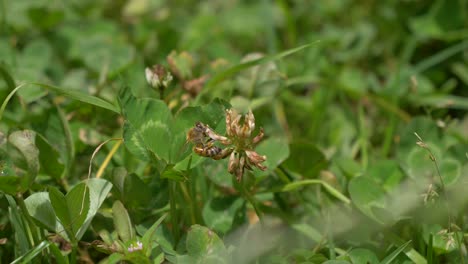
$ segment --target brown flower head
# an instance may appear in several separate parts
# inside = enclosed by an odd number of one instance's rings
[[[243,116],[233,109],[228,109],[226,112],[226,136],[219,135],[208,126],[198,121],[195,126],[191,129],[187,135],[187,140],[195,143],[194,152],[200,156],[209,157],[217,160],[229,157],[228,170],[231,174],[235,175],[237,180],[240,181],[246,169],[251,171],[255,167],[261,170],[266,170],[266,166],[262,164],[266,160],[266,156],[258,154],[254,149],[259,142],[263,139],[264,133],[262,127],[256,136],[251,136],[255,128],[255,118],[251,110]],[[216,146],[214,146],[214,142],[218,142],[226,147],[224,149]]]
[[[254,150],[256,146],[262,139],[264,135],[262,127],[259,134],[252,138],[252,133],[255,128],[255,118],[251,110],[242,118],[242,115],[238,114],[233,108],[226,111],[226,127],[227,137],[234,147],[234,150],[230,157],[228,168],[228,171],[235,176],[239,182],[242,177],[245,169],[252,170],[252,167],[256,167],[261,170],[266,170],[266,166],[262,164],[266,159],[266,157],[259,154]]]

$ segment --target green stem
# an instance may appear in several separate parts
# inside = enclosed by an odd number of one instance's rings
[[[362,104],[360,104],[359,109],[359,125],[360,135],[361,155],[361,160],[362,166],[364,170],[367,168],[368,162],[368,145],[367,130],[365,121],[365,117],[364,108]]]
[[[168,185],[169,183],[169,194],[171,218],[172,228],[175,245],[173,246],[177,246],[180,236],[178,218],[177,203],[175,193],[176,195],[176,182],[169,180]]]
[[[77,262],[77,248],[78,248],[76,243],[72,243],[72,249],[70,255],[70,264],[76,264]]]
[[[389,154],[392,143],[393,142],[394,132],[396,128],[397,123],[397,119],[396,115],[392,114],[390,117],[389,124],[386,129],[384,138],[382,146],[381,153],[382,157],[387,157]]]
[[[331,224],[330,215],[328,209],[324,209],[326,210],[327,224],[328,246],[329,250],[330,258],[332,260],[336,259],[336,255],[332,231],[331,228]]]
[[[261,223],[263,223],[263,215],[257,206],[254,198],[247,190],[245,186],[244,178],[242,178],[240,187],[242,196],[251,204]]]
[[[191,223],[194,224],[196,224],[196,220],[194,204],[194,198],[191,194],[191,193],[187,187],[187,184],[184,182],[180,182],[180,187],[186,202],[189,208],[190,212]]]

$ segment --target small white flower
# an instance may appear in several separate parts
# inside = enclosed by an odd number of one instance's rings
[[[143,249],[143,245],[142,242],[138,241],[134,244],[132,243],[128,249],[128,252],[132,252],[136,251],[141,250]]]
[[[145,70],[145,74],[148,84],[154,88],[160,89],[161,88],[166,88],[172,80],[173,78],[171,74],[161,65],[155,65],[151,68],[147,67]]]

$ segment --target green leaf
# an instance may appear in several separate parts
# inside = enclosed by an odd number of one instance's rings
[[[119,201],[115,201],[112,208],[112,213],[114,221],[114,225],[117,232],[120,238],[123,242],[127,242],[133,240],[135,235],[132,226],[129,214],[123,204]]]
[[[405,161],[407,158],[412,148],[416,146],[417,138],[414,133],[418,133],[427,144],[432,143],[438,145],[437,143],[440,141],[440,132],[435,122],[429,118],[425,117],[418,116],[411,119],[411,122],[401,129],[397,134],[399,138],[399,144],[397,150],[397,155],[400,160]]]
[[[422,148],[418,146],[414,146],[412,150],[409,152],[407,160],[404,164],[407,166],[403,166],[408,176],[418,181],[423,180],[427,181],[431,179],[436,172],[436,168],[435,165],[431,159],[430,154],[427,150]],[[431,150],[434,154],[435,158],[437,159],[441,156],[439,148],[432,144],[427,144]]]
[[[290,144],[291,154],[289,157],[284,163],[283,165],[292,171],[299,173],[304,177],[309,179],[317,177],[320,171],[328,166],[328,162],[323,154],[315,145],[310,142],[306,141],[296,141]]]
[[[170,111],[163,101],[148,98],[142,99],[135,98],[131,93],[129,88],[123,88],[120,93],[119,100],[125,120],[124,128],[124,141],[126,146],[129,151],[140,159],[149,161],[156,157],[170,162],[176,153],[171,153],[171,143],[173,139],[173,135],[170,130],[172,121],[172,116]]]
[[[142,251],[138,250],[138,251],[131,252],[124,257],[123,260],[130,261],[128,262],[132,263],[151,264],[152,262],[150,260]]]
[[[217,257],[225,257],[227,253],[226,249],[221,239],[214,232],[207,228],[199,225],[193,225],[190,229],[187,235],[186,244],[188,255],[199,263],[207,263],[203,261],[213,260]]]
[[[140,179],[140,177],[133,173],[125,178],[123,197],[126,205],[133,208],[137,206],[142,206],[140,205],[146,206],[151,199],[152,194],[150,189],[148,185]]]
[[[368,177],[364,176],[360,176],[352,179],[349,184],[348,189],[352,201],[364,214],[373,219],[379,222],[383,221],[379,219],[374,215],[372,208],[375,207],[383,209],[385,208],[385,192],[380,185],[379,185],[372,179]]]
[[[182,181],[186,178],[183,172],[179,170],[173,168],[173,166],[168,166],[163,172],[161,175],[161,178],[165,179],[166,178],[172,180],[178,181]]]
[[[62,177],[65,167],[61,161],[59,152],[49,144],[45,138],[40,135],[36,136],[36,144],[39,151],[39,159],[42,170],[53,178],[58,180]]]
[[[164,214],[146,231],[142,238],[142,244],[146,246],[146,253],[148,256],[152,247],[152,244],[151,244],[155,238],[156,230],[164,220],[167,216],[167,214]]]
[[[39,158],[39,151],[35,144],[36,134],[34,131],[28,130],[24,130],[20,131],[16,131],[10,134],[8,138],[8,142],[10,147],[8,151],[12,161],[16,166],[24,169],[28,172],[20,178],[20,182],[21,182],[19,190],[20,192],[24,192],[34,180],[38,172],[40,167]]]
[[[0,192],[3,192],[7,194],[14,195],[22,191],[21,182],[20,183],[21,177],[17,176],[16,174],[14,165],[10,157],[11,153],[7,152],[0,148]]]
[[[404,176],[404,175],[398,163],[394,160],[378,160],[371,164],[370,164],[365,175],[375,180],[388,192],[390,192],[400,185],[400,183]]]
[[[346,157],[342,157],[344,158],[340,158],[336,159],[336,162],[341,171],[348,177],[351,178],[357,177],[363,174],[363,169],[360,164],[353,159]]]
[[[140,159],[149,161],[155,158],[162,159],[169,163],[174,164],[184,159],[191,153],[191,149],[186,142],[186,134],[190,128],[194,126],[195,122],[200,121],[212,127],[216,127],[224,117],[225,102],[221,100],[215,100],[211,103],[204,106],[190,107],[185,108],[177,114],[175,121],[170,111],[164,102],[160,100],[150,99],[139,99],[133,96],[128,88],[123,88],[120,93],[119,101],[125,118],[124,131],[124,142],[129,151]]]
[[[139,176],[133,173],[129,174],[127,172],[122,166],[113,170],[113,179],[114,185],[117,190],[116,194],[119,199],[129,208],[137,208],[140,206],[146,207],[148,204],[148,202],[151,198],[151,191],[149,187],[146,183],[141,180]]]
[[[379,264],[379,260],[378,259],[374,252],[368,249],[362,248],[354,248],[356,249],[352,249],[349,253],[349,256],[353,264],[359,264],[363,263],[370,264]]]
[[[36,220],[37,220],[40,225],[46,228],[51,231],[63,231],[62,225],[57,221],[57,217],[54,211],[54,209],[49,198],[49,193],[45,192],[40,192],[30,195],[25,201],[26,207],[30,215]]]
[[[202,211],[202,215],[207,227],[221,234],[225,234],[233,228],[234,221],[237,213],[242,209],[244,204],[243,200],[236,197],[222,197],[216,198],[216,197],[209,200],[204,206]]]
[[[94,178],[87,181],[86,182],[89,194],[89,210],[85,220],[81,227],[76,235],[76,239],[81,239],[85,232],[88,228],[92,220],[105,200],[108,194],[112,188],[112,184],[106,180]]]
[[[75,238],[79,230],[86,219],[90,206],[90,202],[89,191],[85,183],[81,183],[72,188],[65,197],[58,189],[54,187],[50,187],[49,192],[49,197],[53,208],[58,218],[65,229],[69,235]]]
[[[440,173],[444,182],[445,186],[450,186],[456,183],[462,174],[462,167],[460,162],[454,159],[448,158],[447,159],[443,159],[440,163]]]
[[[289,146],[286,138],[280,137],[270,137],[261,142],[256,148],[255,151],[261,155],[266,155],[267,159],[263,164],[267,167],[267,171],[262,171],[254,168],[254,174],[258,177],[265,176],[273,171],[285,160],[289,157]]]

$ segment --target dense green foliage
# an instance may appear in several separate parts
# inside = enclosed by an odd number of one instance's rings
[[[0,263],[97,263],[325,263],[329,264],[398,263],[468,263],[468,206],[468,47],[468,0],[315,1],[301,0],[226,1],[112,0],[0,0],[0,225]]]

